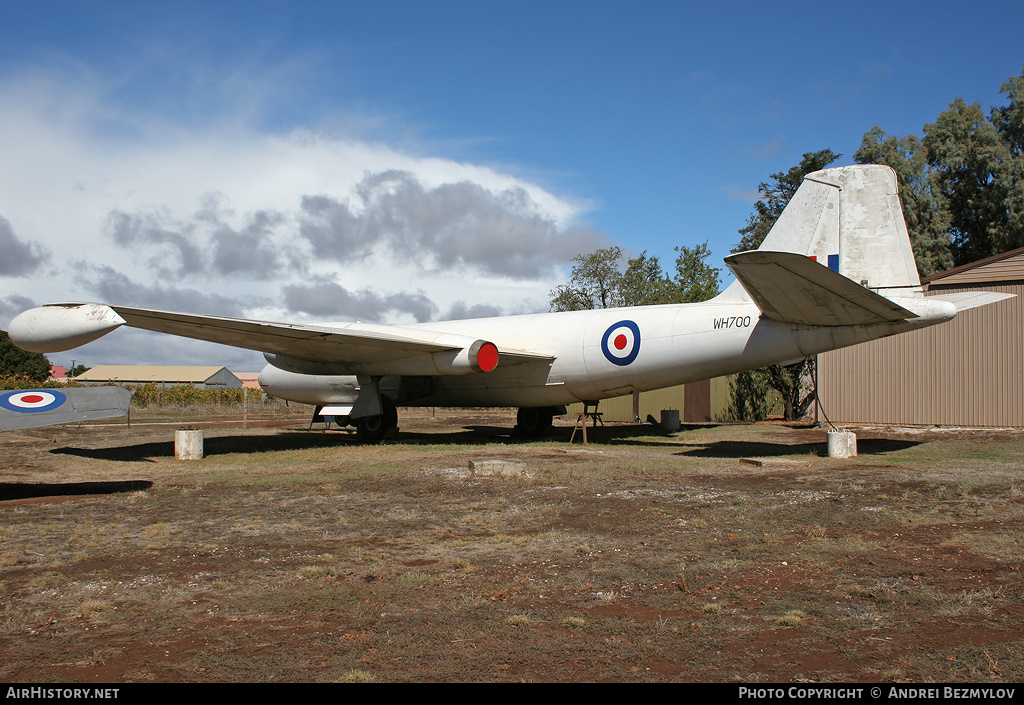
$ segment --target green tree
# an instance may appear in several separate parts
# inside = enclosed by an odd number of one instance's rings
[[[992,121],[1000,135],[1010,155],[1009,162],[1001,172],[1000,178],[1008,198],[1007,210],[1008,224],[1012,231],[1019,234],[1024,232],[1024,68],[1021,76],[1013,77],[1001,86],[1000,92],[1006,94],[1009,99],[1009,105],[992,109]]]
[[[731,382],[730,414],[735,418],[745,420],[760,420],[766,418],[771,409],[769,401],[773,390],[782,398],[786,420],[796,420],[804,416],[815,398],[813,385],[815,357],[808,357],[797,363],[786,366],[776,365],[740,373]],[[741,240],[731,251],[739,252],[758,248],[778,219],[807,174],[827,167],[842,156],[829,149],[804,154],[798,164],[786,171],[772,174],[769,181],[761,183],[759,188],[762,198],[754,205],[755,213],[749,218],[747,226],[740,230]]]
[[[663,271],[657,256],[648,256],[645,250],[641,255],[628,261],[626,268],[619,281],[618,296],[619,304],[623,306],[635,306],[674,303],[675,291],[674,281]]]
[[[718,294],[721,286],[720,269],[706,264],[711,254],[707,241],[693,247],[680,246],[675,248],[677,255],[675,263],[675,275],[673,282],[675,290],[674,303],[688,303],[704,301],[714,297]]]
[[[552,311],[568,311],[607,308],[618,305],[618,294],[622,273],[623,257],[621,248],[615,246],[608,248],[599,249],[592,253],[579,255],[573,259],[574,263],[568,284],[557,286],[551,293],[550,305]]]
[[[824,168],[843,156],[826,149],[816,152],[804,153],[800,163],[785,172],[780,172],[770,175],[770,181],[759,184],[759,192],[762,198],[753,205],[755,211],[748,220],[747,226],[740,230],[741,240],[732,251],[737,252],[757,249],[761,244],[802,182],[805,175]]]
[[[864,134],[861,146],[854,155],[857,162],[864,164],[882,164],[890,166],[896,172],[904,215],[919,274],[923,277],[952,268],[954,264],[952,240],[949,234],[950,216],[947,202],[939,184],[939,172],[930,164],[927,150],[922,140],[914,134],[901,137],[887,135],[880,127],[876,126]]]
[[[938,171],[938,184],[948,204],[950,216],[950,230],[958,264],[974,261],[1024,245],[1024,231],[1013,227],[1010,216],[1010,191],[1013,180],[1012,172],[1020,169],[995,125],[987,119],[979,103],[968,105],[958,97],[934,122],[926,125],[924,143],[928,151],[930,164]]]
[[[693,247],[681,246],[675,248],[677,255],[673,276],[664,271],[658,258],[644,252],[636,258],[625,260],[619,247],[600,249],[590,254],[576,256],[568,284],[557,286],[551,293],[550,306],[553,311],[585,310],[614,307],[682,303],[702,301],[717,295],[720,288],[720,270],[705,263],[711,253],[707,242]]]
[[[1009,99],[1009,105],[992,109],[992,121],[1004,141],[1010,149],[1014,156],[1024,155],[1024,69],[1021,76],[1012,77],[1001,86],[1000,92],[1006,94]]]
[[[51,365],[47,358],[43,354],[27,352],[15,346],[10,340],[8,334],[4,331],[0,331],[0,377],[24,377],[31,381],[41,383],[47,380]]]
[[[932,123],[924,125],[924,138],[914,136],[892,137],[876,126],[867,133],[855,157],[862,163],[883,163],[894,168],[898,174],[905,217],[920,274],[927,275],[1024,246],[1024,77],[1024,73],[1003,83],[1000,91],[1010,99],[1007,105],[993,108],[987,116],[979,103],[969,104],[957,97]]]

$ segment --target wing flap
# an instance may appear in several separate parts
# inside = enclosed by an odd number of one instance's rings
[[[730,255],[724,260],[745,289],[767,318],[787,323],[822,326],[862,325],[918,318],[917,314],[801,254],[757,250]]]
[[[556,358],[553,356],[533,353],[525,351],[499,347],[499,366],[506,367],[512,365],[528,364],[532,363],[551,364]]]

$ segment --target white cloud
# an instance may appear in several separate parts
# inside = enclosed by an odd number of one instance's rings
[[[50,256],[46,249],[35,243],[22,242],[16,235],[7,220],[0,217],[0,262],[0,275],[17,276],[27,275],[38,269]]]
[[[34,73],[0,81],[0,237],[17,249],[19,266],[0,271],[0,300],[9,303],[90,300],[255,317],[276,312],[276,319],[309,320],[334,309],[335,314],[398,323],[434,317],[546,309],[548,292],[563,277],[562,268],[576,254],[607,244],[607,239],[577,224],[582,207],[517,176],[484,166],[401,152],[388,146],[304,128],[279,135],[252,127],[247,117],[220,116],[204,125],[180,126],[158,115],[119,109],[108,98],[103,81],[90,74]],[[154,362],[179,348],[136,342],[138,362]],[[123,348],[100,341],[90,346],[89,354],[125,357]]]

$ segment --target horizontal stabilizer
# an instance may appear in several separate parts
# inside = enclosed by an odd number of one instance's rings
[[[953,292],[929,295],[928,299],[935,299],[945,301],[952,303],[956,306],[958,312],[969,309],[987,305],[1010,298],[1014,298],[1016,295],[1007,293],[964,291],[966,292]]]
[[[917,318],[918,315],[802,254],[757,250],[727,256],[725,261],[766,318],[786,323],[821,326],[864,325]]]
[[[114,386],[78,388],[23,390],[0,393],[0,431],[6,431],[100,419],[127,416],[132,394],[129,390]]]

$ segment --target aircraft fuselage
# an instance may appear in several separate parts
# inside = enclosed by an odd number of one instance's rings
[[[936,301],[916,319],[858,326],[808,326],[782,323],[764,318],[755,303],[731,302],[726,295],[701,303],[538,314],[489,319],[472,319],[425,324],[411,328],[483,336],[501,348],[513,348],[523,340],[531,340],[531,350],[553,358],[545,361],[512,361],[484,374],[436,376],[410,394],[404,392],[398,400],[404,406],[555,406],[582,401],[594,401],[691,382],[783,362],[794,362],[809,355],[949,320],[956,309]],[[295,401],[321,405],[353,402],[360,385],[354,375],[313,375],[288,372],[269,365],[261,375],[261,384],[268,393]],[[398,385],[384,381],[382,387],[390,396],[397,396]],[[927,299],[916,299],[917,309]]]

